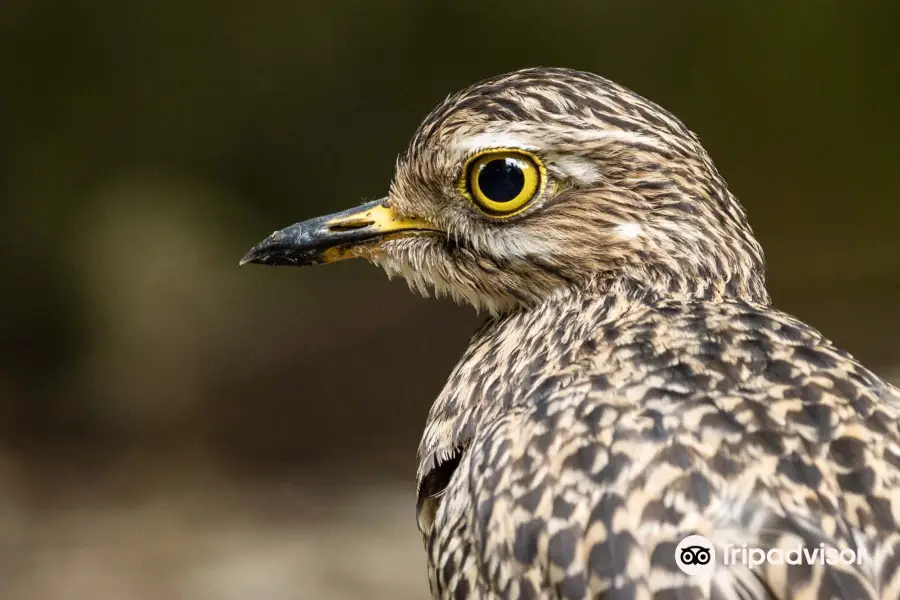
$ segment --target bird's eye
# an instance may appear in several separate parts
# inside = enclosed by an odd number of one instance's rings
[[[521,152],[506,151],[502,152],[493,151],[476,156],[471,159],[464,172],[465,193],[482,211],[492,216],[507,217],[521,211],[533,199],[538,196],[543,185],[544,175],[543,167],[535,157]]]

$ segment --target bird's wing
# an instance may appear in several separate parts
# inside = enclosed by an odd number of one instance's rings
[[[432,534],[427,540],[433,590],[437,597],[458,598],[900,598],[900,393],[848,358],[839,357],[827,370],[795,367],[789,385],[747,386],[684,393],[662,372],[615,396],[589,377],[518,405],[481,428],[466,451],[446,493]],[[690,533],[705,536],[716,550],[718,567],[688,577],[675,564],[676,545]],[[810,565],[740,565],[742,548],[790,550],[799,546],[819,551]],[[826,564],[824,551],[829,548],[854,550],[857,564]]]

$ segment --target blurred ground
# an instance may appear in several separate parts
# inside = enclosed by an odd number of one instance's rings
[[[412,0],[224,3],[207,0],[131,1],[4,0],[0,5],[0,446],[0,597],[4,600],[85,599],[422,598],[427,587],[414,519],[414,456],[426,411],[479,320],[471,311],[413,296],[366,264],[345,263],[314,270],[236,268],[248,247],[276,228],[385,194],[395,159],[424,115],[447,94],[482,77],[525,66],[556,65],[591,70],[621,82],[673,111],[698,133],[748,212],[769,259],[771,290],[778,306],[811,323],[882,374],[900,366],[900,178],[898,2],[798,0],[791,2],[542,1],[429,3]]]
[[[343,485],[306,481],[277,484],[211,477],[204,469],[195,475],[181,468],[177,479],[166,473],[148,481],[143,471],[140,481],[125,473],[113,479],[45,483],[45,489],[23,493],[7,473],[2,482],[9,493],[0,507],[0,597],[19,600],[79,600],[87,598],[118,598],[132,600],[244,600],[252,598],[288,600],[360,598],[410,600],[427,597],[422,546],[411,520],[409,488],[350,480]]]

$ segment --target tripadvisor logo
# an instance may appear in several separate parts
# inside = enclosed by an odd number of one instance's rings
[[[745,565],[752,568],[765,564],[778,565],[862,565],[867,559],[866,549],[862,548],[839,548],[822,544],[810,547],[799,544],[790,547],[762,548],[745,545],[737,546],[729,544],[721,549],[723,565]],[[690,535],[683,539],[675,548],[675,563],[685,574],[692,575],[710,573],[716,568],[716,550],[708,539],[699,535]]]

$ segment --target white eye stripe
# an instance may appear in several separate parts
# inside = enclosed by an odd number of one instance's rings
[[[456,160],[463,160],[466,156],[494,148],[517,149],[527,151],[539,150],[539,146],[534,139],[529,136],[518,133],[509,133],[497,132],[495,133],[480,133],[463,139],[453,145],[452,152]]]
[[[499,131],[495,132],[485,132],[463,137],[452,144],[453,152],[465,154],[493,148],[505,148],[535,151],[545,150],[552,151],[552,146],[548,146],[544,137],[524,131]],[[572,129],[567,129],[565,136],[567,143],[586,144],[601,144],[605,141],[614,141],[632,145],[650,147],[660,150],[665,150],[665,144],[656,137],[645,135],[639,132],[615,129],[593,130]]]

